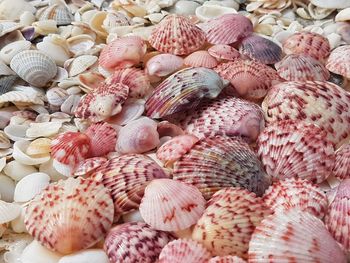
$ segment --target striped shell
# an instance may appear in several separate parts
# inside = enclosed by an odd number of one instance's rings
[[[192,108],[196,108],[203,99],[212,99],[218,96],[224,86],[223,82],[219,75],[214,70],[203,68],[188,68],[177,72],[166,79],[156,88],[150,97],[146,102],[146,115],[152,118],[159,118],[179,112],[182,112]]]
[[[270,215],[270,210],[264,204],[263,200],[254,194],[244,189],[230,187],[216,192],[208,202],[207,207],[202,216],[194,227],[192,234],[193,239],[201,243],[214,255],[222,256],[231,255],[247,258],[248,246],[252,234],[255,228],[265,216]]]
[[[218,64],[217,60],[208,53],[209,52],[205,50],[201,50],[199,51],[193,52],[193,53],[187,56],[184,60],[184,64],[191,67],[196,67],[213,68],[217,66]]]
[[[207,137],[194,145],[190,151],[174,163],[173,175],[173,179],[181,181],[196,186],[207,200],[217,191],[223,188],[235,186],[245,188],[261,196],[269,186],[271,182],[269,177],[264,173],[260,162],[253,151],[250,149],[248,144],[239,138],[232,138],[221,136]]]
[[[330,82],[310,81],[301,82],[297,81],[293,82],[286,82],[272,86],[264,100],[262,106],[265,116],[266,121],[270,123],[278,121],[291,119],[297,121],[302,121],[315,124],[326,131],[328,139],[334,143],[338,143],[346,138],[350,135],[350,94],[338,86]]]
[[[345,144],[335,152],[335,164],[334,166],[333,171],[334,176],[341,180],[347,179],[350,178],[350,144]]]
[[[335,160],[334,145],[331,141],[327,139],[327,133],[315,125],[291,120],[272,123],[265,128],[259,136],[257,141],[258,147],[258,154],[267,173],[276,181],[282,179],[296,177],[306,179],[316,183],[324,181],[331,173]]]
[[[117,133],[115,129],[109,124],[105,122],[98,122],[100,123],[95,123],[90,126],[85,132],[85,134],[89,137],[90,141],[90,156],[93,157],[98,157],[103,156],[111,152],[115,151],[116,144],[117,140]]]
[[[39,21],[48,20],[55,20],[58,26],[65,25],[69,25],[73,20],[74,22],[74,18],[70,10],[65,6],[67,5],[59,4],[52,4],[54,5],[49,5],[49,6],[42,9],[37,12],[36,16]]]
[[[222,44],[218,44],[213,46],[208,49],[209,54],[219,60],[221,59],[224,60],[232,60],[232,61],[240,57],[240,53],[234,48],[228,45]]]
[[[201,48],[205,42],[205,35],[203,31],[195,25],[187,18],[179,15],[174,14],[168,16],[161,21],[153,30],[149,38],[149,44],[157,50],[161,52],[174,54],[175,55],[187,55]]]
[[[183,58],[180,57],[172,54],[160,54],[153,57],[147,61],[145,71],[146,71],[148,75],[153,76],[162,77],[167,76],[177,71],[182,67],[184,62]]]
[[[175,238],[169,233],[152,229],[151,227],[144,223],[138,222],[132,222],[115,226],[115,227],[111,229],[105,240],[104,247],[109,259],[113,263],[119,263],[134,262],[151,263],[156,262],[160,253],[164,246]]]
[[[93,172],[95,171],[102,165],[108,161],[107,158],[103,157],[94,157],[85,160],[79,164],[79,165],[74,172],[74,176],[90,177]]]
[[[218,256],[209,260],[208,263],[246,263],[246,261],[239,257],[235,256]]]
[[[50,184],[43,192],[35,197],[33,201],[29,203],[25,213],[25,224],[28,231],[32,236],[44,246],[49,249],[64,254],[69,254],[73,252],[91,247],[103,238],[112,225],[113,213],[113,203],[108,191],[99,183],[89,179],[76,178],[78,179],[68,178],[69,179]]]
[[[321,262],[324,263],[331,262],[346,263],[346,258],[341,248],[332,237],[321,220],[311,214],[301,212],[297,207],[289,210],[273,214],[264,219],[254,232],[250,241],[248,254],[249,258],[249,262],[254,263],[277,262],[286,262],[307,263]]]
[[[327,61],[326,67],[329,71],[339,75],[341,75],[349,79],[350,77],[350,64],[348,59],[350,55],[350,45],[346,45],[338,47],[332,51]]]

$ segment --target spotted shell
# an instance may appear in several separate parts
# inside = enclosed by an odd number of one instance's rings
[[[238,58],[240,57],[240,53],[233,47],[229,46],[231,45],[220,44],[216,44],[218,45],[214,45],[208,49],[209,54],[219,60],[228,60],[233,61]]]
[[[90,177],[92,173],[93,173],[102,165],[108,161],[108,159],[104,157],[93,157],[91,158],[85,159],[84,161],[80,163],[74,172],[74,176]]]
[[[159,118],[179,112],[182,112],[192,108],[196,108],[203,99],[212,99],[218,96],[221,91],[224,87],[224,83],[218,74],[213,70],[205,68],[188,68],[177,72],[166,79],[157,87],[146,102],[146,115],[152,118]]]
[[[181,181],[196,186],[207,200],[217,191],[223,188],[235,186],[245,188],[261,196],[269,186],[271,182],[269,177],[264,172],[261,164],[254,152],[250,149],[248,144],[241,139],[237,138],[232,138],[224,136],[217,136],[213,137],[208,137],[200,141],[193,146],[191,150],[174,163],[173,175],[173,179]]]
[[[350,144],[345,144],[335,152],[335,164],[333,169],[333,173],[335,177],[342,180],[350,178]]]
[[[184,60],[184,64],[191,67],[196,67],[213,68],[217,66],[218,64],[217,60],[208,53],[208,51],[202,50],[194,52],[193,53],[187,56]]]
[[[195,25],[187,18],[179,15],[174,14],[168,16],[161,21],[153,30],[149,38],[149,44],[157,50],[164,53],[170,53],[176,55],[187,55],[197,50],[202,47],[205,41],[205,35],[203,31]]]
[[[67,254],[91,247],[103,238],[112,225],[113,213],[113,203],[108,191],[99,183],[89,179],[77,178],[78,179],[69,178],[66,180],[62,180],[56,183],[52,183],[29,203],[25,213],[25,224],[28,231],[32,236],[44,246],[49,249],[63,254]]]
[[[346,45],[338,47],[332,51],[327,61],[326,68],[330,71],[339,75],[341,75],[349,79],[350,77],[350,64],[347,58],[349,58],[350,54],[350,45]]]
[[[148,75],[153,76],[162,77],[167,76],[177,71],[182,67],[184,62],[183,58],[180,57],[172,54],[160,54],[153,57],[147,61],[145,71],[146,71]]]
[[[90,126],[89,127],[85,132],[85,134],[89,137],[90,141],[90,156],[93,157],[98,157],[103,156],[115,150],[117,139],[117,131],[109,124],[105,122],[98,122],[100,123],[95,123]]]
[[[208,263],[246,263],[246,261],[239,257],[235,256],[218,256],[209,260]]]
[[[214,255],[221,256],[232,255],[247,258],[248,246],[251,236],[255,228],[265,216],[269,215],[270,211],[261,198],[255,196],[255,194],[243,189],[230,187],[216,192],[208,202],[207,207],[202,216],[194,227],[192,234],[193,239],[201,243]]]

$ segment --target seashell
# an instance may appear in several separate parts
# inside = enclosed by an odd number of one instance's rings
[[[235,61],[220,64],[215,70],[222,78],[228,80],[231,84],[236,92],[240,95],[253,99],[259,99],[264,98],[266,94],[271,85],[282,81],[276,71],[270,67],[257,61],[251,60],[236,59]]]
[[[44,122],[42,123],[31,123],[29,127],[26,131],[26,137],[31,138],[45,137],[49,137],[57,134],[59,131],[62,125],[62,123],[60,122]]]
[[[182,112],[192,108],[196,108],[203,99],[212,99],[218,96],[221,91],[224,87],[224,84],[222,80],[216,72],[212,70],[204,68],[188,68],[177,72],[166,79],[156,88],[146,102],[146,115],[153,118],[159,118],[179,112]]]
[[[36,19],[32,12],[28,11],[24,11],[20,16],[19,18],[21,26],[22,25],[27,26],[31,26],[33,22],[35,22]]]
[[[296,81],[294,82],[286,82],[272,86],[264,100],[262,106],[265,116],[266,122],[271,123],[277,121],[291,119],[291,120],[308,122],[316,125],[327,132],[327,138],[332,142],[337,144],[349,135],[349,126],[350,124],[348,120],[350,116],[348,109],[350,105],[350,97],[347,92],[338,86],[330,82],[312,81],[308,81],[300,82]]]
[[[95,44],[95,42],[93,38],[90,35],[86,34],[81,34],[83,35],[79,35],[68,38],[67,41],[69,51],[72,53],[76,56],[81,55],[85,52],[89,51]]]
[[[25,138],[26,136],[26,130],[27,130],[29,126],[25,124],[23,125],[11,124],[7,126],[6,126],[4,130],[4,132],[8,138],[12,140],[12,141],[25,140],[29,138]]]
[[[99,58],[99,65],[106,69],[111,70],[119,68],[124,68],[131,67],[135,65],[139,64],[146,52],[147,48],[146,43],[140,37],[136,36],[129,36],[125,37],[119,38],[110,42],[107,46],[103,48]]]
[[[30,144],[30,142],[25,140],[19,140],[14,143],[13,148],[13,158],[17,161],[22,164],[29,165],[34,165],[41,164],[48,161],[50,159],[50,155],[42,156],[44,157],[39,157],[29,156],[26,152]]]
[[[185,134],[184,133],[184,131],[178,126],[174,124],[167,121],[162,121],[157,124],[157,129],[159,136],[159,137],[163,137],[168,136],[173,137],[181,135]]]
[[[109,263],[108,257],[107,256],[105,252],[101,249],[87,249],[68,255],[64,256],[57,262],[60,263],[75,263],[94,262],[105,263]]]
[[[350,78],[350,65],[346,59],[347,55],[348,57],[350,53],[350,45],[345,45],[337,48],[332,51],[327,61],[326,68],[331,72],[336,74],[341,75],[346,78]]]
[[[179,70],[183,65],[184,61],[181,57],[171,54],[160,54],[153,57],[147,61],[145,71],[148,75],[153,76],[162,77],[167,76]]]
[[[237,14],[237,11],[233,8],[225,6],[215,5],[204,5],[198,7],[195,11],[196,16],[200,21],[205,22],[219,17],[226,14]]]
[[[56,75],[57,71],[57,67],[55,63],[51,58],[39,51],[31,50],[27,50],[19,53],[14,56],[10,63],[11,69],[15,71],[21,78],[30,84],[37,87],[43,87]]]
[[[335,2],[331,2],[324,0],[311,0],[310,2],[314,5],[318,7],[320,7],[326,9],[341,9],[345,8],[350,7],[350,3],[346,0],[339,0]]]
[[[184,64],[191,67],[196,67],[213,68],[217,66],[218,64],[217,60],[208,53],[208,51],[202,50],[201,51],[197,51],[187,56],[184,60]]]
[[[306,54],[318,60],[323,61],[329,56],[330,52],[330,46],[329,42],[326,38],[319,34],[310,32],[297,32],[286,39],[283,45],[283,50],[287,55],[292,54]]]
[[[90,126],[86,131],[85,134],[89,137],[90,141],[90,152],[89,156],[94,157],[98,157],[103,156],[115,150],[115,148],[117,140],[117,133],[115,129],[110,125],[109,124],[104,122],[99,122],[101,123],[95,123]]]
[[[230,187],[216,192],[208,202],[204,213],[193,228],[192,239],[201,243],[214,255],[221,256],[232,255],[247,258],[248,246],[251,236],[255,228],[266,216],[270,214],[270,210],[264,204],[263,200],[245,189],[236,188]]]
[[[45,156],[51,152],[51,148],[50,147],[51,143],[51,139],[45,138],[40,138],[31,142],[28,147],[26,151],[26,155],[27,154],[34,157],[41,157]]]
[[[175,238],[169,233],[152,229],[152,228],[144,223],[138,222],[132,222],[130,223],[126,223],[113,227],[108,234],[104,244],[104,248],[111,262],[117,263],[128,262],[136,262],[151,263],[156,261],[163,247]],[[129,252],[133,250],[133,254]]]
[[[123,106],[122,111],[114,116],[106,120],[108,122],[115,125],[120,125],[120,126],[128,124],[128,123],[137,119],[141,117],[145,109],[145,101],[141,99],[130,99],[132,100],[127,100]]]
[[[0,19],[3,20],[7,19],[8,20],[15,20],[19,19],[21,14],[26,11],[28,11],[32,13],[36,13],[36,9],[30,3],[23,0],[13,1],[9,0],[5,0],[0,2]]]
[[[209,199],[214,193],[222,188],[235,186],[245,188],[261,196],[269,186],[271,182],[270,177],[264,173],[262,166],[255,154],[249,147],[247,143],[238,138],[232,138],[221,136],[208,137],[200,141],[193,146],[191,150],[174,163],[173,174],[173,179],[181,181],[196,186],[202,193],[205,198]]]
[[[238,14],[226,14],[216,18],[212,19],[204,23],[199,25],[205,33],[207,40],[210,44],[231,44],[239,41],[250,35],[253,31],[253,27],[252,23],[249,19],[242,15]]]
[[[328,201],[326,196],[319,186],[313,184],[309,181],[305,179],[297,178],[287,178],[287,179],[278,181],[272,184],[266,191],[263,198],[266,204],[274,211],[287,210],[292,207],[296,207],[304,212],[308,212],[316,216],[321,219],[323,218],[327,210],[328,206]]]
[[[51,158],[48,162],[44,163],[39,166],[39,172],[41,172],[45,173],[49,175],[52,182],[56,182],[63,179],[66,179],[66,176],[63,175],[56,170],[53,165],[54,161],[52,158]]]
[[[58,30],[57,26],[57,22],[54,20],[41,20],[43,21],[39,21],[32,23],[32,25],[34,28],[35,35],[47,35],[56,33]]]
[[[123,104],[127,98],[129,93],[129,87],[125,85],[120,83],[108,85],[106,82],[97,89],[90,93],[89,93],[82,97],[77,107],[74,112],[76,117],[89,120],[95,122],[101,121],[120,112],[122,108],[121,104]]]
[[[159,145],[159,135],[157,131],[157,123],[153,120],[146,117],[142,117],[138,119],[130,122],[125,126],[120,129],[118,136],[117,143],[116,147],[117,151],[123,154],[128,153],[143,153],[151,150],[155,148]]]
[[[157,230],[170,231],[178,231],[183,230],[195,224],[201,216],[205,208],[205,204],[206,202],[201,193],[196,187],[177,181],[170,179],[154,179],[146,187],[144,191],[144,195],[141,201],[139,209],[142,217],[148,225]]]
[[[282,59],[282,50],[279,45],[276,44],[272,41],[266,38],[262,37],[258,35],[252,34],[242,40],[239,50],[241,54],[243,54],[264,64],[274,64]]]
[[[57,263],[59,259],[60,259],[62,255],[49,250],[44,247],[40,245],[40,243],[34,240],[31,243],[25,247],[23,251],[20,255],[16,255],[22,263],[29,263],[33,262],[42,263]]]
[[[15,83],[18,79],[18,77],[14,75],[11,75],[7,76],[0,76],[0,94],[3,94],[8,92],[11,91]]]
[[[21,208],[18,204],[14,203],[8,203],[4,201],[0,200],[0,223],[2,224],[7,223],[11,221],[20,215],[21,209]]]
[[[73,115],[77,107],[78,106],[81,99],[81,96],[79,95],[69,95],[67,99],[63,102],[60,108],[60,109],[63,113],[67,113],[68,114]]]
[[[163,248],[159,256],[159,263],[168,263],[172,262],[173,263],[190,262],[203,263],[207,263],[210,258],[211,258],[211,254],[199,243],[190,239],[179,239],[170,242]]]
[[[34,105],[44,105],[44,103],[40,97],[36,94],[23,91],[10,91],[6,93],[1,95],[0,96],[0,106],[2,106],[6,103],[10,102],[19,107],[23,106],[24,107]]]
[[[235,256],[219,256],[212,258],[207,262],[210,263],[246,263],[246,261],[239,257]]]
[[[112,75],[105,80],[108,85],[112,85],[120,83],[125,85],[129,87],[129,98],[143,98],[151,92],[152,88],[148,77],[144,71],[140,69],[134,68],[126,68],[124,69],[118,69],[114,71],[113,75]]]
[[[278,121],[270,124],[261,132],[257,141],[258,149],[258,154],[267,173],[276,181],[281,179],[294,177],[306,179],[316,183],[320,183],[328,177],[332,170],[335,161],[334,146],[333,142],[327,139],[327,132],[321,129],[315,125],[310,123],[301,122],[294,120],[288,120],[284,121]]]
[[[308,55],[304,54],[292,54],[286,56],[279,62],[274,65],[276,69],[281,78],[290,81],[308,81],[306,80],[315,81],[327,81],[330,77],[330,73],[321,62]]]
[[[22,51],[29,50],[31,46],[31,42],[24,40],[20,40],[18,41],[12,42],[3,47],[0,52],[0,57],[4,63],[9,64],[14,56],[18,53]]]
[[[233,61],[238,58],[240,57],[240,53],[234,48],[228,45],[222,44],[218,44],[209,48],[208,51],[209,54],[214,57],[218,60],[228,60]]]
[[[77,76],[79,81],[80,88],[86,92],[89,93],[94,90],[98,88],[105,80],[105,78],[100,74],[95,72],[87,71],[89,72],[82,73]]]
[[[9,139],[5,133],[4,131],[0,131],[0,149],[5,149],[10,148],[12,144],[11,143]]]
[[[52,20],[56,21],[57,25],[60,26],[65,25],[69,25],[73,20],[74,22],[74,18],[71,12],[67,7],[66,5],[53,4],[46,7],[37,11],[36,16],[39,21],[46,20]]]
[[[6,175],[10,178],[15,181],[19,181],[20,180],[26,176],[33,173],[37,172],[37,169],[33,166],[23,164],[15,160],[7,163],[3,170]],[[7,181],[9,181],[3,178],[2,178],[3,180]],[[6,182],[6,184],[9,184],[9,182]],[[2,194],[2,198],[4,195],[5,194]],[[14,186],[13,189],[14,191]]]
[[[266,257],[272,262],[280,262],[286,259],[292,260],[295,262],[346,262],[346,258],[342,250],[329,233],[321,220],[309,213],[304,213],[295,208],[271,215],[264,219],[256,228],[249,244],[248,258],[251,263],[261,262],[266,262]]]
[[[114,28],[120,26],[129,26],[133,24],[133,21],[126,15],[122,12],[115,12],[111,13],[107,13],[106,18],[104,19],[102,27],[108,32],[109,32]]]
[[[83,55],[73,59],[67,66],[67,70],[69,74],[70,77],[73,77],[86,71],[90,69],[96,63],[98,59],[96,56],[88,55]]]
[[[76,170],[74,172],[74,176],[77,176],[90,177],[92,173],[93,173],[102,165],[108,161],[107,158],[103,157],[95,157],[87,159],[80,163]]]
[[[66,180],[62,180],[56,183],[51,184],[28,205],[25,216],[25,224],[29,233],[44,246],[49,249],[64,254],[68,254],[91,247],[103,238],[112,225],[113,213],[113,203],[108,191],[99,183],[89,179],[77,178],[78,179],[69,178]]]
[[[69,95],[66,90],[58,87],[57,87],[47,90],[46,95],[48,101],[51,105],[56,106],[61,106],[66,99],[67,99]]]
[[[350,144],[345,144],[335,152],[335,164],[333,170],[333,175],[337,178],[341,180],[344,180],[350,177],[350,172],[349,174],[350,166]]]
[[[0,174],[0,194],[1,200],[9,203],[13,202],[13,198],[15,189],[15,182],[10,177],[3,174]]]
[[[187,18],[183,16],[174,14],[168,16],[161,21],[153,30],[149,39],[149,42],[152,47],[161,52],[174,54],[175,55],[187,55],[199,49],[204,45],[205,41],[205,35],[203,31],[195,25]]]
[[[38,172],[40,173],[33,173],[26,176],[19,181],[16,185],[15,191],[14,194],[14,201],[17,202],[27,202],[31,200],[37,195],[41,193],[50,183],[50,178],[47,174]]]
[[[70,59],[70,54],[69,52],[67,43],[65,39],[57,35],[51,35],[53,36],[48,36],[43,38],[43,41],[38,43],[36,46],[38,50],[45,54],[53,59],[58,66],[63,66],[66,60]]]

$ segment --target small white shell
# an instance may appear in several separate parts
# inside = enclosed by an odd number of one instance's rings
[[[57,134],[62,125],[62,122],[44,122],[42,123],[31,123],[29,128],[26,131],[26,136],[30,138],[46,137],[50,137]]]
[[[38,242],[34,240],[25,248],[20,258],[20,262],[23,263],[56,263],[60,260],[61,256],[59,253],[53,252],[44,247]]]
[[[24,220],[25,212],[26,208],[22,206],[21,207],[20,215],[12,221],[11,222],[11,228],[14,232],[19,233],[27,233],[27,231],[24,222]]]
[[[50,179],[50,178],[47,174],[43,173],[33,173],[31,174],[26,176],[17,183],[15,190],[14,197],[14,201],[17,202],[25,202],[29,201],[33,198],[49,185]]]
[[[223,6],[215,5],[205,5],[198,7],[195,12],[196,16],[203,22],[207,21],[211,19],[219,17],[225,14],[237,14],[237,11],[233,8]]]
[[[69,59],[70,57],[68,46],[65,39],[62,38],[56,35],[54,35],[55,37],[48,36],[44,38],[42,42],[38,43],[36,46],[38,50],[45,54],[53,59],[58,66],[63,66],[65,61]]]
[[[94,40],[91,36],[86,34],[81,34],[83,35],[79,35],[72,37],[68,38],[67,41],[68,47],[70,52],[71,52],[75,55],[79,55],[89,50],[95,45],[95,41]]]
[[[0,52],[0,57],[6,64],[10,64],[11,61],[14,56],[20,52],[25,50],[29,50],[31,46],[31,42],[24,40],[20,40],[18,41],[12,42],[3,47]]]
[[[73,77],[87,70],[91,67],[96,63],[98,59],[96,56],[88,55],[83,55],[76,58],[75,58],[68,62],[66,62],[66,68],[68,72],[70,77]]]
[[[65,179],[66,177],[59,173],[53,166],[53,159],[50,159],[48,162],[44,163],[39,166],[39,171],[43,173],[45,173],[49,175],[51,179],[51,181],[55,182],[61,180],[61,179]]]
[[[31,157],[26,154],[25,153],[30,143],[29,141],[21,140],[22,141],[17,141],[15,142],[13,147],[14,149],[13,154],[13,158],[17,161],[23,164],[30,165],[34,165],[41,164],[50,160],[50,155],[42,157],[38,157],[38,158]]]
[[[4,169],[4,173],[11,178],[16,181],[18,181],[30,174],[37,172],[37,170],[34,166],[26,165],[14,160],[15,161],[12,161],[7,164],[6,165]]]
[[[8,202],[13,202],[13,198],[15,189],[15,182],[9,177],[5,175],[1,174],[0,175],[0,192],[1,200]]]
[[[21,207],[18,204],[14,203],[8,203],[1,200],[0,201],[0,224],[8,223],[9,222],[13,220],[19,216],[21,211]]]
[[[108,263],[110,262],[106,254],[103,249],[86,249],[63,257],[57,262],[60,263],[89,263],[93,262],[100,263]]]
[[[24,137],[26,137],[26,132],[29,127],[29,126],[25,124],[21,125],[13,124],[8,125],[10,126],[5,127],[4,131],[7,136],[13,141],[24,140],[28,140]]]

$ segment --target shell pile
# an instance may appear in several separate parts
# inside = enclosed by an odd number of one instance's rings
[[[0,262],[11,263],[282,263],[344,263],[350,260],[350,0],[0,0]]]

